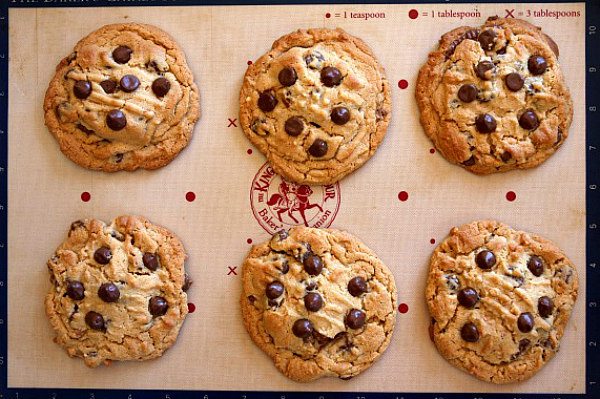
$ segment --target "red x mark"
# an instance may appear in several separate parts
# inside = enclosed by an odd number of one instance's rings
[[[237,275],[237,272],[234,270],[238,268],[236,267],[230,267],[228,266],[229,271],[228,271],[227,275],[232,275],[230,274]]]
[[[232,118],[228,118],[228,121],[229,123],[227,127],[231,127],[232,126],[237,127],[236,123],[235,123],[237,120],[237,118],[231,119]]]
[[[515,9],[510,10],[506,9],[505,8],[506,14],[505,18],[515,18],[515,16],[513,14],[515,10]]]

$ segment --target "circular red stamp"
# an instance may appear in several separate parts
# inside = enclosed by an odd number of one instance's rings
[[[298,225],[303,225],[307,227],[326,228],[330,226],[334,220],[340,207],[341,193],[339,183],[321,186],[312,186],[290,182],[282,179],[280,175],[276,174],[269,164],[265,163],[258,171],[253,180],[250,192],[250,202],[253,213],[258,222],[268,233],[273,234],[283,229]]]

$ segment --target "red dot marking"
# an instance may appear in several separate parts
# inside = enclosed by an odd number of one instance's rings
[[[437,241],[433,238],[431,238],[430,241],[431,244],[435,244],[436,242]]]
[[[398,307],[398,311],[403,314],[407,313],[409,309],[408,305],[405,303],[401,303]]]
[[[83,202],[87,202],[90,201],[91,197],[91,194],[88,192],[83,192],[81,195],[81,199]]]
[[[253,244],[251,243],[253,242],[251,238],[249,238],[245,241],[249,244]]]
[[[325,16],[326,18],[330,18],[331,16],[331,14],[330,13],[326,13]]]
[[[398,195],[398,199],[403,202],[408,200],[409,195],[408,194],[406,191],[400,191]]]
[[[247,63],[247,65],[251,65],[254,63],[250,60],[248,60]]]
[[[196,311],[196,306],[192,303],[188,303],[188,312],[190,313],[194,313],[195,309]]]
[[[511,202],[516,200],[516,193],[512,191],[508,191],[506,194],[506,199]]]
[[[248,149],[247,152],[248,155],[250,155],[254,152],[253,151],[252,149]]]
[[[407,83],[409,82],[403,79],[398,82],[398,87],[401,89],[405,89],[407,88],[409,84]]]
[[[190,191],[191,192],[187,192],[185,197],[188,202],[193,202],[196,198],[196,197],[195,193]]]
[[[433,148],[432,148],[429,150],[430,154],[433,154],[437,151]]]
[[[408,14],[409,18],[412,19],[416,19],[418,16],[419,15],[417,10],[415,9],[411,9]]]

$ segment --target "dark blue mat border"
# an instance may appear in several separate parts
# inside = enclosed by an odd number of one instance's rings
[[[71,389],[7,388],[7,256],[8,244],[7,240],[8,148],[8,8],[118,6],[231,5],[322,4],[361,4],[365,1],[347,0],[318,1],[312,0],[215,1],[193,0],[0,0],[0,399],[32,399],[45,398],[52,399],[75,398],[98,399],[296,399],[304,398],[329,399],[534,399],[600,398],[600,320],[598,310],[600,306],[600,294],[595,292],[600,283],[600,136],[594,132],[593,126],[600,126],[600,118],[596,108],[600,97],[600,0],[586,0],[586,204],[587,216],[586,253],[587,283],[585,289],[587,294],[586,317],[586,394],[549,394],[413,393],[274,392],[153,390]],[[467,0],[439,1],[413,0],[371,1],[370,3],[422,4],[435,3],[454,4],[473,3]],[[544,3],[574,3],[579,1],[569,0],[549,0]],[[477,3],[510,3],[510,1],[486,0]],[[521,1],[521,3],[538,3],[535,1]]]

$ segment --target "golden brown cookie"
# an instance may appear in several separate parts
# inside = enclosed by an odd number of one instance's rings
[[[104,364],[108,365],[113,360],[145,360],[158,357],[175,342],[183,322],[188,312],[186,291],[191,282],[184,269],[185,251],[179,239],[167,229],[153,224],[143,217],[120,216],[109,225],[95,219],[80,220],[72,224],[66,240],[62,243],[48,262],[52,287],[45,300],[46,312],[56,334],[55,341],[68,352],[69,356],[82,358],[87,366],[94,367]]]
[[[245,326],[254,342],[272,358],[277,368],[288,377],[299,382],[306,382],[329,376],[347,379],[354,377],[372,365],[387,348],[394,330],[396,303],[396,289],[393,275],[377,256],[356,238],[340,230],[294,227],[287,232],[283,230],[273,236],[271,240],[253,247],[243,264],[241,306]]]
[[[240,118],[242,129],[251,142],[265,155],[276,172],[288,180],[303,184],[329,184],[334,183],[363,165],[375,152],[386,132],[391,112],[391,99],[389,85],[384,72],[369,47],[361,40],[348,34],[340,29],[310,29],[295,31],[276,40],[270,51],[247,68],[240,94]]]
[[[480,28],[460,27],[442,36],[437,50],[431,53],[427,62],[420,70],[415,93],[421,114],[420,119],[426,133],[440,152],[447,160],[475,173],[484,174],[535,167],[552,155],[567,138],[573,112],[572,102],[558,62],[558,46],[540,29],[522,20],[491,17]]]
[[[91,33],[77,44],[72,53],[61,61],[47,90],[44,103],[45,123],[58,142],[63,153],[73,161],[86,168],[111,172],[120,170],[155,169],[168,164],[189,143],[194,125],[200,116],[198,91],[184,54],[172,38],[165,32],[151,25],[131,23],[108,25]]]
[[[487,220],[474,222],[452,229],[449,236],[437,247],[432,256],[426,290],[426,297],[432,320],[430,329],[433,340],[441,355],[452,364],[482,380],[501,384],[529,379],[555,355],[578,294],[578,277],[575,267],[562,251],[551,242],[539,236],[515,230],[501,223]]]

